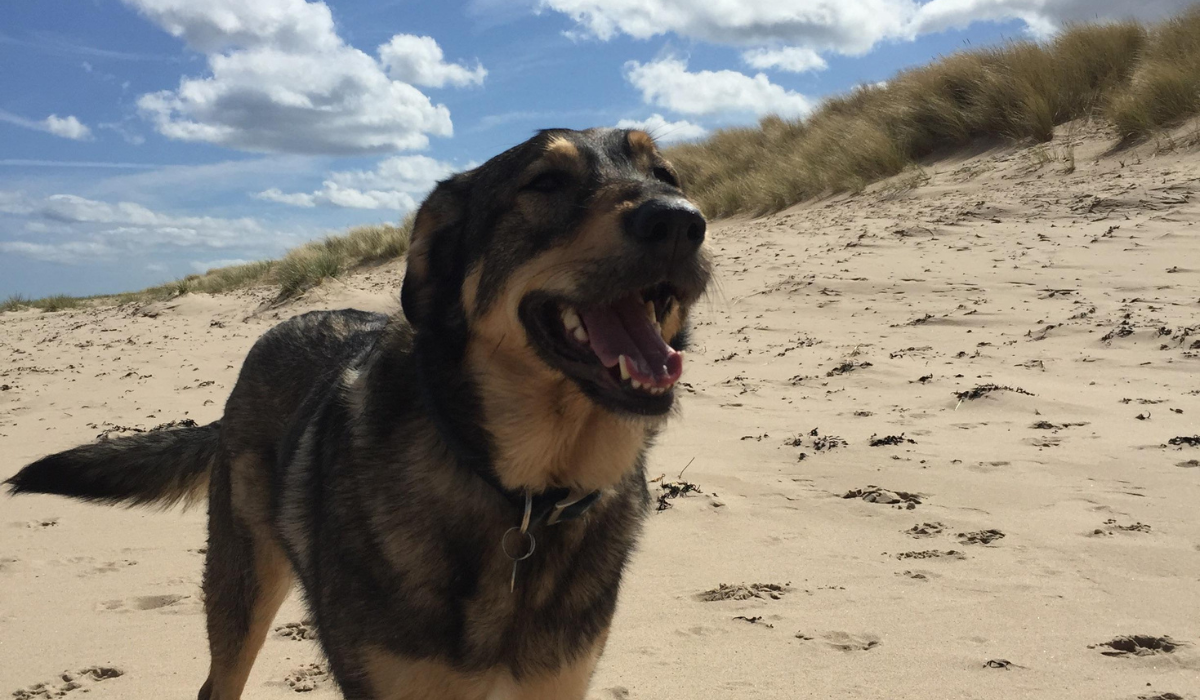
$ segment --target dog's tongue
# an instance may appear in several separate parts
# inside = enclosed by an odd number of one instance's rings
[[[645,303],[639,294],[632,294],[609,306],[582,310],[581,314],[592,349],[606,367],[616,367],[622,354],[627,357],[627,367],[633,379],[644,385],[655,387],[669,387],[679,379],[682,373],[683,356],[663,340],[660,332],[648,316]]]

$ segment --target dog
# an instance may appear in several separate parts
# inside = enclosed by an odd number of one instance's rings
[[[166,506],[208,497],[208,543],[203,581],[211,666],[198,700],[239,699],[277,610],[298,578],[333,677],[346,698],[381,700],[571,700],[583,698],[608,635],[623,572],[650,503],[644,469],[647,450],[675,407],[691,308],[703,295],[711,275],[704,216],[680,188],[679,176],[646,132],[620,129],[546,130],[471,170],[439,182],[415,215],[398,313],[392,317],[352,310],[305,313],[267,331],[249,351],[220,421],[82,446],[38,460],[7,481],[12,494],[48,492],[99,503]]]

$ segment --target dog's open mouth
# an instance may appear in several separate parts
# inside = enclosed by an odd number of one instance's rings
[[[661,283],[602,304],[575,304],[547,297],[527,298],[522,314],[531,339],[544,358],[581,384],[596,398],[616,408],[644,414],[663,413],[671,407],[673,388],[682,375],[683,354],[670,346],[663,334],[662,323],[680,302],[671,284]]]

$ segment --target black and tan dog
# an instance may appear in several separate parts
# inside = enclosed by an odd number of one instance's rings
[[[164,504],[209,495],[209,537],[204,584],[212,667],[200,700],[238,699],[277,609],[298,576],[334,676],[346,697],[415,700],[582,699],[608,633],[624,568],[649,504],[643,466],[646,450],[675,403],[688,311],[709,282],[704,219],[680,190],[677,176],[643,131],[546,131],[475,169],[440,183],[418,211],[402,291],[403,317],[348,311],[306,313],[267,332],[250,351],[219,424],[149,434],[81,447],[41,459],[8,480],[13,493],[53,493],[107,503]]]

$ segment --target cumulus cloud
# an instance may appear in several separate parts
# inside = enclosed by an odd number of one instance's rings
[[[57,136],[74,140],[88,140],[92,138],[92,133],[89,127],[83,124],[74,116],[70,115],[63,119],[52,113],[42,122],[47,132]]]
[[[302,0],[205,0],[123,0],[153,22],[207,57],[208,75],[182,78],[177,89],[145,94],[138,99],[139,112],[162,134],[176,140],[205,142],[249,151],[343,155],[426,148],[430,136],[451,136],[453,131],[449,110],[443,105],[436,105],[413,84],[387,76],[384,63],[345,43],[337,33],[328,5]],[[403,40],[394,54],[396,75],[451,84],[482,80],[482,66],[475,69],[428,59],[430,44],[440,58],[441,50],[432,39],[420,45],[425,54],[405,53]]]
[[[776,114],[789,117],[801,116],[813,110],[813,102],[805,96],[772,83],[762,72],[752,77],[732,70],[688,72],[686,60],[674,58],[665,58],[644,64],[634,61],[626,63],[626,76],[630,83],[641,91],[644,101],[679,113],[700,115],[734,111],[748,112],[757,115]]]
[[[814,51],[861,55],[882,41],[914,39],[917,35],[981,21],[1021,20],[1034,34],[1047,34],[1070,22],[1126,18],[1157,19],[1189,6],[1193,0],[1145,0],[1134,4],[1123,0],[856,0],[706,0],[539,0],[539,7],[566,14],[586,33],[606,41],[620,34],[642,39],[673,33],[682,37],[719,44],[752,47],[794,46]]]
[[[391,78],[415,85],[438,88],[448,85],[458,86],[481,85],[488,71],[478,63],[473,69],[460,64],[446,63],[442,49],[432,37],[400,34],[393,36],[389,42],[380,46],[378,50],[381,62]]]
[[[710,0],[706,2],[687,0],[541,0],[541,7],[567,14],[586,31],[603,40],[622,34],[643,39],[669,33],[719,44],[758,46],[781,44],[796,45],[818,50],[833,49],[844,52],[864,52],[880,40],[901,34],[919,5],[914,0],[861,0],[854,2],[839,0]]]
[[[112,247],[101,242],[89,241],[76,241],[53,244],[39,243],[24,241],[0,241],[0,252],[7,253],[45,262],[51,262],[67,264],[75,264],[92,260],[112,257],[116,252]]]
[[[643,120],[622,119],[616,124],[617,128],[626,129],[637,129],[650,133],[659,144],[667,144],[681,141],[699,139],[708,133],[704,127],[685,120],[673,121],[668,120],[660,114],[655,113]]]
[[[915,16],[911,32],[916,33],[936,32],[951,28],[961,28],[980,21],[1021,20],[1035,36],[1051,36],[1068,23],[1131,18],[1146,20],[1155,20],[1171,15],[1192,4],[1190,0],[1144,0],[1134,3],[1117,0],[931,0],[919,8]]]
[[[772,49],[764,48],[755,49],[743,52],[742,57],[743,61],[752,67],[760,69],[774,69],[798,73],[823,70],[827,68],[827,63],[817,52],[807,48],[797,47],[785,47]]]
[[[44,261],[68,263],[87,262],[93,259],[175,248],[216,249],[248,248],[265,246],[276,247],[283,242],[291,242],[292,236],[265,229],[256,219],[174,215],[153,210],[140,204],[122,201],[110,202],[91,199],[70,194],[57,194],[45,197],[30,197],[19,192],[1,191],[0,196],[0,213],[24,218],[26,233],[38,235],[39,240],[0,240],[0,251]]]
[[[43,120],[39,121],[28,119],[0,109],[0,120],[23,128],[35,130],[74,140],[92,140],[92,133],[89,127],[83,124],[73,115],[62,117],[52,114]]]
[[[374,170],[337,171],[328,174],[320,189],[312,192],[286,193],[275,187],[256,194],[257,198],[293,206],[309,208],[324,205],[347,208],[370,209],[384,209],[408,211],[416,208],[420,200],[438,181],[457,171],[452,165],[424,156],[397,156],[380,161]]]

